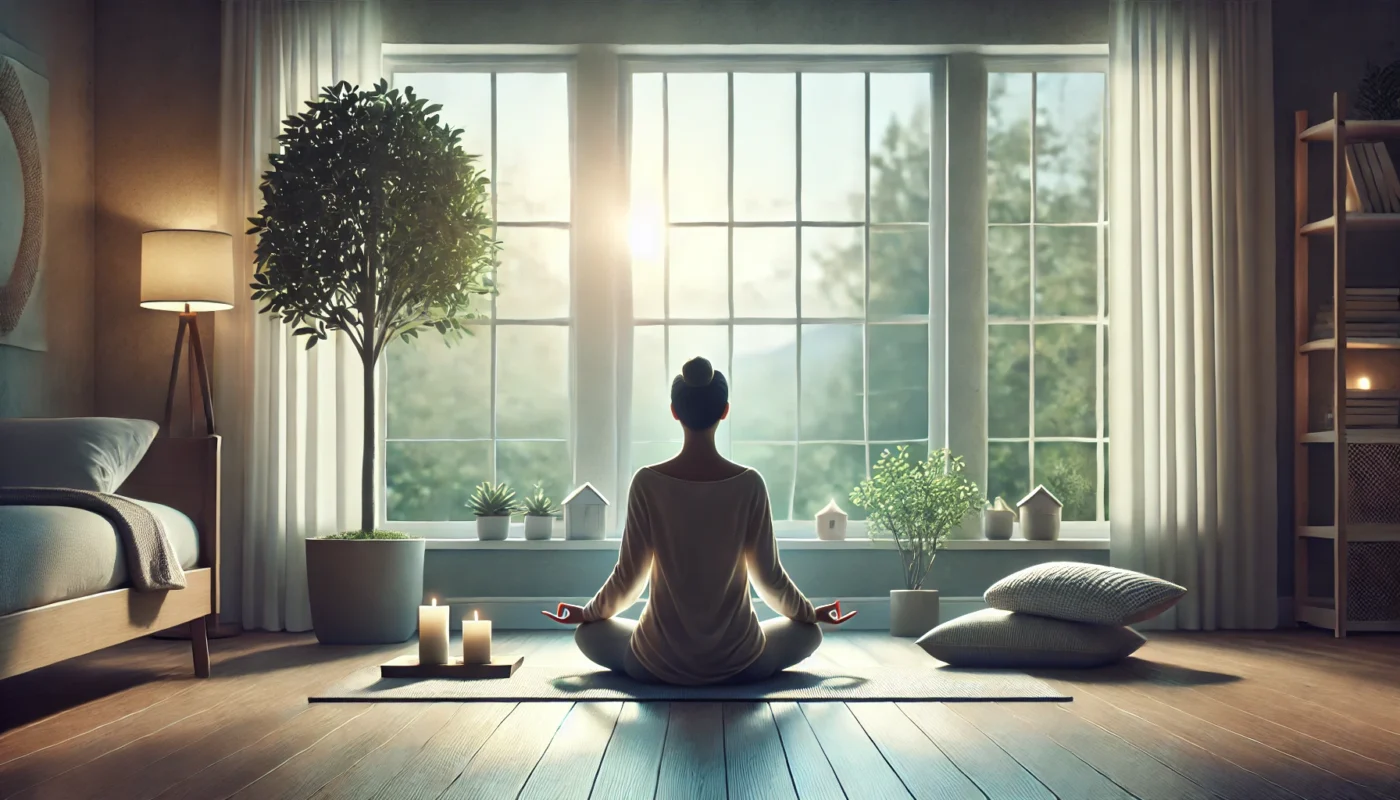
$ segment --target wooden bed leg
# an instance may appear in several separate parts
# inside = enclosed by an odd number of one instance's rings
[[[190,622],[190,633],[195,675],[199,678],[208,678],[210,674],[210,656],[209,651],[207,617],[200,617]]]

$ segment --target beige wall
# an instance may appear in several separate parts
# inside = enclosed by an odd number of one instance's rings
[[[91,414],[94,407],[94,249],[93,185],[94,171],[94,127],[93,98],[94,34],[91,0],[0,0],[0,33],[42,58],[50,89],[50,146],[45,244],[46,270],[43,276],[47,318],[47,353],[0,346],[0,416],[73,416]]]

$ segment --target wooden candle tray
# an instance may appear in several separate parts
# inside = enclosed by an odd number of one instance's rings
[[[478,679],[510,678],[523,662],[523,656],[493,656],[492,662],[481,664],[466,664],[459,658],[453,658],[448,664],[434,665],[425,665],[419,664],[417,655],[410,654],[401,656],[381,665],[381,678],[423,678]]]

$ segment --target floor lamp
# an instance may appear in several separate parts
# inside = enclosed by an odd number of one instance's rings
[[[206,436],[215,434],[215,419],[208,365],[199,332],[197,313],[226,310],[233,308],[235,293],[232,236],[223,232],[196,230],[154,230],[142,234],[141,289],[141,306],[146,309],[177,312],[179,320],[163,418],[163,429],[166,436],[173,436],[173,412],[182,355],[187,335],[189,340],[187,375],[190,389],[190,435],[197,435],[195,424],[196,407],[202,406]],[[212,620],[207,632],[211,638],[225,638],[242,633],[238,626],[217,624],[217,620]],[[189,632],[185,625],[156,634],[161,638],[189,638]]]

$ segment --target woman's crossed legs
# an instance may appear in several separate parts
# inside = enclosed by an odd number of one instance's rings
[[[761,622],[765,637],[765,647],[758,659],[725,683],[741,683],[762,680],[795,665],[813,654],[821,644],[822,634],[817,624],[795,622],[784,617]],[[582,624],[576,629],[575,640],[581,652],[594,663],[642,682],[658,682],[635,657],[630,646],[631,636],[637,625],[635,620],[620,618]]]

